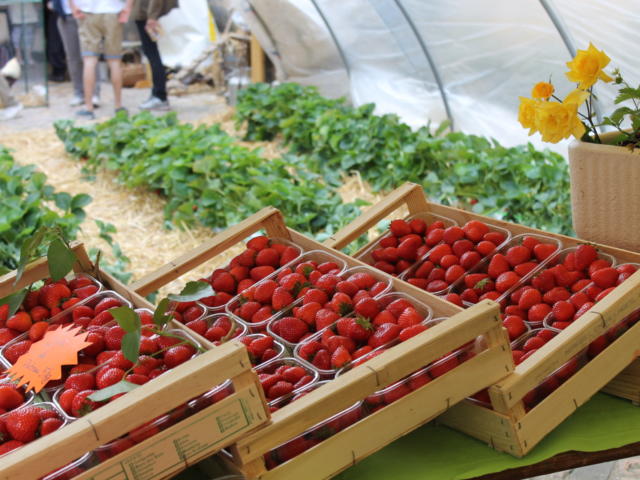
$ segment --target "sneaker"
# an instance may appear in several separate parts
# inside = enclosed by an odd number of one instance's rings
[[[83,109],[76,112],[76,115],[91,120],[95,119],[95,115],[93,111]]]
[[[83,105],[84,101],[84,99],[80,96],[74,96],[69,105],[73,107]]]
[[[94,108],[99,108],[100,106],[100,100],[98,96],[93,94],[92,101]]]
[[[23,105],[20,103],[0,110],[0,119],[7,120],[12,119],[18,116],[23,109]]]
[[[148,110],[165,111],[170,109],[170,106],[168,100],[162,100],[155,96],[151,96],[148,100],[139,105],[140,110]]]

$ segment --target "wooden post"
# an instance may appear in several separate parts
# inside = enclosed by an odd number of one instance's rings
[[[251,78],[252,83],[264,82],[266,78],[265,71],[265,53],[255,35],[252,35],[250,45]]]

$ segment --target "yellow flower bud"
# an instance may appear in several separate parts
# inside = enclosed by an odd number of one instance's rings
[[[524,97],[520,97],[520,105],[519,109],[518,120],[524,128],[529,128],[529,135],[531,135],[537,131],[536,124],[536,110],[538,102],[528,98]]]
[[[539,82],[533,87],[532,94],[533,99],[548,99],[554,92],[554,88],[552,84],[547,82]]]

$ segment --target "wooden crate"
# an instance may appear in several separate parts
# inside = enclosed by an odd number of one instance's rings
[[[522,398],[551,374],[582,351],[594,340],[640,307],[640,298],[637,294],[640,284],[640,272],[637,272],[609,295],[518,366],[512,375],[493,385],[489,390],[493,410],[465,401],[450,410],[439,419],[444,423],[490,443],[494,448],[519,456],[525,455],[547,434],[594,394],[611,382],[604,391],[637,400],[639,378],[638,361],[630,365],[638,355],[638,347],[640,340],[640,324],[635,325],[530,411],[526,412]],[[566,236],[553,234],[511,223],[492,219],[461,210],[427,202],[421,185],[407,183],[392,193],[326,242],[335,248],[342,248],[399,207],[406,205],[412,215],[424,207],[427,211],[451,218],[463,224],[470,220],[482,220],[508,229],[514,234],[538,233],[560,239],[566,247],[578,245],[582,240]],[[616,257],[621,261],[639,263],[640,254],[597,244],[599,249]]]
[[[232,448],[236,463],[248,478],[274,479],[289,478],[321,479],[333,476],[396,439],[430,420],[471,393],[494,381],[507,375],[513,368],[508,340],[499,320],[497,303],[486,301],[466,311],[404,282],[389,277],[395,290],[405,292],[429,305],[436,315],[450,318],[315,390],[272,414],[272,421],[265,427],[239,440]],[[487,349],[448,373],[364,419],[272,470],[267,470],[263,458],[264,454],[374,392],[408,375],[479,336],[487,338]],[[266,208],[254,216],[260,223],[247,222],[215,237],[206,245],[184,255],[172,263],[176,273],[185,272],[187,268],[194,268],[202,258],[211,258],[259,227],[274,231],[306,250],[325,250],[344,260],[349,267],[365,265],[358,261],[285,227],[282,215],[274,208]],[[138,292],[150,291],[143,281],[135,285]],[[157,287],[157,274],[150,274],[147,278]]]
[[[144,471],[144,478],[151,480],[167,478],[236,441],[240,437],[268,421],[269,414],[257,376],[252,370],[246,350],[240,342],[231,342],[215,348],[205,338],[201,343],[208,351],[173,369],[165,374],[52,433],[20,448],[0,458],[0,477],[4,480],[38,478],[72,461],[144,423],[231,379],[235,392],[226,398],[177,423],[144,441],[75,477],[79,479],[100,478],[119,479],[138,478]],[[138,308],[154,308],[152,304],[104,272],[96,272],[82,244],[76,243],[71,246],[78,259],[73,271],[89,273],[101,280],[107,289],[115,290]],[[49,275],[46,259],[39,259],[27,267],[22,279],[14,286],[15,272],[0,277],[0,298]],[[184,328],[176,322],[172,328]]]

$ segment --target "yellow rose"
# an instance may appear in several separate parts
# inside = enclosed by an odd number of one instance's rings
[[[599,79],[608,82],[612,81],[611,77],[604,73],[603,69],[610,62],[610,58],[602,51],[597,50],[591,42],[587,50],[578,50],[574,59],[566,64],[570,71],[565,74],[570,81],[579,83],[579,89],[586,89],[592,86]]]
[[[554,88],[552,84],[547,82],[538,82],[533,88],[532,93],[532,97],[536,99],[548,99],[554,92]]]
[[[536,124],[536,112],[537,104],[540,103],[525,97],[520,97],[520,105],[519,109],[518,120],[524,128],[529,128],[529,135],[531,135],[537,131]]]
[[[555,143],[572,135],[580,139],[584,133],[585,128],[578,116],[579,103],[540,102],[536,110],[536,125],[542,136],[542,140],[546,142]]]

